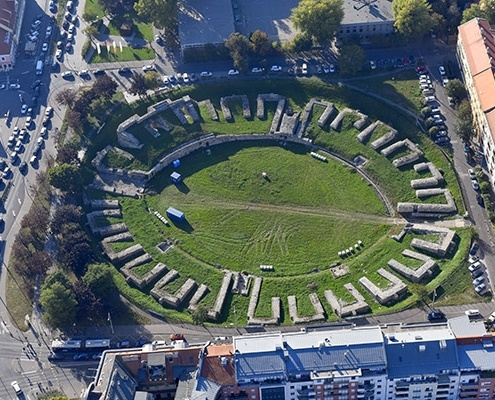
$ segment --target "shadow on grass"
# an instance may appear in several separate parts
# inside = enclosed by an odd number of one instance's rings
[[[186,219],[183,221],[177,221],[171,218],[170,217],[170,221],[174,226],[183,231],[190,234],[194,232],[194,229],[192,225]]]

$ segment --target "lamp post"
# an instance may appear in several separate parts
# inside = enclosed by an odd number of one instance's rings
[[[107,319],[110,325],[112,335],[114,335],[114,330],[112,321],[110,312],[108,312],[108,317]]]

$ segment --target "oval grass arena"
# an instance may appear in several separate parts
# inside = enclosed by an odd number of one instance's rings
[[[184,183],[176,186],[168,184],[159,195],[148,199],[148,205],[163,213],[170,205],[185,212],[190,228],[172,225],[170,235],[179,240],[178,247],[199,261],[213,266],[218,265],[233,270],[259,273],[261,263],[275,266],[272,276],[298,275],[325,268],[338,259],[337,252],[361,240],[369,245],[388,231],[385,215],[385,208],[372,187],[355,170],[332,159],[325,162],[314,159],[301,147],[280,148],[275,146],[238,148],[222,146],[213,148],[210,157],[202,151],[184,159],[178,170],[184,175]]]

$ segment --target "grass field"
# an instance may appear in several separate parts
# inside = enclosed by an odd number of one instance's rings
[[[375,313],[391,312],[412,305],[419,300],[419,285],[410,285],[410,292],[404,300],[390,307],[380,306],[362,288],[357,279],[365,275],[378,286],[385,287],[389,284],[375,272],[393,258],[415,269],[421,263],[401,256],[401,250],[410,248],[411,234],[398,244],[388,236],[402,229],[385,216],[384,207],[370,186],[353,170],[335,161],[323,163],[310,157],[305,149],[297,147],[285,148],[269,145],[239,143],[213,147],[209,156],[199,151],[181,159],[180,171],[185,182],[176,186],[169,183],[170,167],[157,175],[150,184],[153,194],[140,199],[120,198],[124,219],[137,243],[141,243],[153,259],[179,271],[180,277],[166,288],[173,293],[190,277],[209,286],[210,291],[201,304],[211,308],[221,283],[222,268],[253,273],[264,278],[257,316],[270,316],[270,298],[278,295],[282,300],[284,322],[289,322],[286,295],[297,295],[300,316],[314,313],[307,295],[313,291],[318,294],[330,319],[336,319],[325,300],[323,291],[330,289],[345,300],[352,300],[342,286],[349,281],[363,294]],[[452,191],[461,215],[463,212],[460,191],[447,157],[404,116],[391,111],[375,101],[337,85],[328,85],[317,79],[300,79],[288,81],[236,81],[188,88],[168,94],[173,98],[188,94],[197,101],[210,98],[221,118],[213,122],[204,108],[200,106],[202,121],[182,127],[169,110],[159,116],[174,128],[169,132],[161,130],[159,138],[155,138],[140,125],[130,130],[144,145],[143,149],[131,152],[135,157],[133,163],[111,154],[105,161],[111,167],[123,166],[147,169],[170,149],[187,140],[209,132],[224,134],[263,133],[268,131],[274,111],[272,106],[267,107],[267,119],[245,119],[238,104],[232,105],[235,123],[225,121],[220,111],[220,97],[227,94],[247,94],[254,116],[256,94],[273,92],[285,95],[294,111],[300,111],[312,97],[329,99],[340,109],[347,105],[397,128],[400,138],[408,137],[425,152],[424,161],[431,161],[442,170],[447,187]],[[409,180],[426,176],[410,168],[398,169],[392,166],[391,160],[406,153],[398,152],[387,159],[371,148],[368,143],[362,144],[355,140],[358,132],[352,125],[356,117],[348,114],[337,131],[315,124],[323,109],[315,108],[307,132],[317,145],[330,149],[350,160],[359,154],[369,160],[364,169],[381,187],[393,204],[399,201],[443,201],[440,195],[424,200],[417,199]],[[470,287],[460,284],[465,277],[460,271],[472,231],[459,229],[455,249],[444,259],[437,259],[441,271],[426,286],[429,291],[442,289],[442,301],[457,303],[456,288],[463,288],[463,302],[480,300]],[[107,144],[115,144],[115,128],[119,122],[136,112],[143,115],[148,103],[142,102],[120,108],[94,141],[88,155]],[[190,319],[182,310],[166,311],[147,294],[128,286],[116,271],[116,280],[122,293],[144,308],[149,308],[173,318]],[[238,322],[244,323],[250,297],[229,295],[220,323],[235,323],[231,307],[236,306]],[[163,216],[170,205],[185,212],[188,222],[166,226],[147,211],[158,210]],[[336,253],[359,240],[364,241],[364,248],[343,262]],[[390,85],[396,96],[407,98],[407,86],[418,83],[404,75],[402,82]],[[351,273],[336,280],[328,269],[336,261],[348,266]],[[177,244],[164,255],[155,246],[167,238]],[[142,276],[154,266],[150,263],[139,267],[135,272]],[[274,272],[260,272],[259,264],[273,264]],[[438,240],[434,235],[426,239]],[[116,245],[123,248],[132,244]],[[376,131],[371,140],[379,136]]]
[[[122,53],[117,43],[117,50],[115,53],[112,46],[109,53],[104,45],[101,46],[101,54],[98,54],[96,50],[93,53],[90,63],[117,62],[129,61],[152,60],[155,58],[155,53],[153,49],[147,47],[141,48],[133,48],[126,46],[122,46]]]

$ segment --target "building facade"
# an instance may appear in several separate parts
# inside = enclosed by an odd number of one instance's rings
[[[25,0],[0,0],[0,71],[6,71],[11,70],[14,66],[16,62],[16,56],[18,49],[18,45],[25,5]]]
[[[477,141],[484,155],[489,175],[490,182],[495,188],[495,145],[494,141],[495,129],[495,40],[493,35],[495,34],[487,20],[479,18],[475,18],[460,26],[457,45],[457,58],[461,70],[472,109],[474,126]]]

